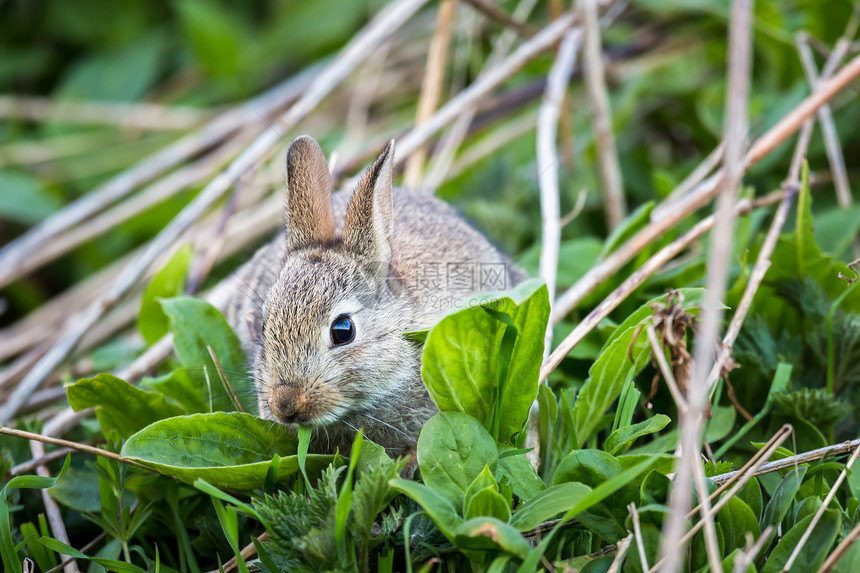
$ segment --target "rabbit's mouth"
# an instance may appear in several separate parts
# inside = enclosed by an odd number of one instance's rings
[[[333,424],[347,412],[337,390],[329,387],[320,388],[318,384],[304,385],[283,383],[277,385],[272,391],[268,400],[268,405],[274,418],[285,425],[299,425],[313,428]]]

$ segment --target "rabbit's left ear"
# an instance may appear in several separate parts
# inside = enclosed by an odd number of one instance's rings
[[[369,264],[389,264],[391,257],[391,249],[390,242],[393,226],[392,185],[394,150],[394,140],[391,140],[370,167],[366,170],[359,183],[347,210],[343,233],[343,242],[347,249]]]
[[[334,224],[331,195],[332,181],[324,154],[318,143],[310,136],[301,136],[294,140],[288,151],[286,165],[287,193],[285,220],[287,241],[289,250],[293,251],[328,242],[334,239]]]

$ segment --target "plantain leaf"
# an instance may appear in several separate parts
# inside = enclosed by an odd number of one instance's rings
[[[789,572],[798,573],[812,571],[817,571],[827,557],[839,531],[841,522],[840,512],[836,509],[830,509],[824,511],[820,520],[801,549]],[[783,571],[787,561],[814,517],[809,515],[800,521],[785,534],[770,554],[760,573],[777,573]]]
[[[175,417],[153,423],[130,437],[122,448],[121,455],[153,468],[161,473],[174,476],[187,483],[200,478],[220,488],[236,491],[245,491],[263,487],[273,455],[278,454],[281,458],[276,474],[279,481],[299,470],[296,437],[286,428],[270,421],[265,421],[244,413],[216,412]],[[332,462],[334,456],[322,455],[308,455],[306,470],[317,473]]]
[[[142,296],[140,311],[137,318],[138,328],[145,341],[149,344],[154,343],[168,332],[168,320],[157,299],[177,296],[181,294],[184,281],[192,255],[191,245],[183,245],[171,258],[165,265],[153,278],[147,286]]]
[[[245,412],[257,414],[256,393],[252,378],[248,376],[244,353],[237,337],[219,311],[205,300],[183,296],[159,300],[169,320],[177,356],[182,364],[197,381],[198,386],[204,386],[204,368],[208,375],[215,410],[229,411],[235,409],[230,396],[219,380],[219,373],[206,347],[211,347]]]
[[[469,415],[457,412],[442,412],[431,418],[422,429],[417,443],[417,456],[424,483],[444,497],[456,510],[462,511],[465,493],[477,476],[488,466],[490,472],[494,472],[498,462],[498,454],[494,440],[479,422]]]
[[[463,412],[477,419],[489,430],[492,426],[494,411],[505,412],[498,420],[499,442],[513,444],[514,436],[523,429],[531,405],[537,395],[538,379],[549,312],[548,294],[545,286],[537,281],[528,281],[501,295],[488,295],[471,298],[469,307],[443,318],[427,335],[422,362],[422,375],[429,393],[441,411]],[[511,327],[497,317],[507,315],[517,332],[511,348],[504,349],[502,343]],[[508,362],[502,370],[504,377],[500,387],[498,380],[500,361]],[[492,310],[492,314],[485,311],[482,306]],[[495,398],[501,401],[496,408]]]
[[[168,402],[164,395],[154,392],[149,392],[136,387],[110,374],[100,374],[95,377],[82,379],[67,387],[66,391],[70,406],[76,411],[94,407],[103,433],[114,441],[118,442],[129,437],[146,426],[159,420],[183,414],[183,408]]]

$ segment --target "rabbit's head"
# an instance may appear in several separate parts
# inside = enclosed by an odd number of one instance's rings
[[[401,335],[408,327],[411,315],[409,297],[397,288],[396,274],[391,267],[392,202],[393,140],[363,175],[347,208],[342,234],[336,237],[331,195],[332,183],[324,154],[314,139],[305,136],[294,140],[287,155],[286,250],[282,269],[264,304],[262,326],[255,358],[254,372],[260,396],[261,415],[284,423],[319,427],[352,418],[386,404],[396,407],[393,401],[418,375],[418,358],[414,347]]]

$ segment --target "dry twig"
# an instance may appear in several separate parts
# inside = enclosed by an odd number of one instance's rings
[[[542,225],[539,276],[546,282],[550,301],[555,299],[555,289],[561,236],[559,186],[557,165],[558,159],[556,144],[559,117],[568,81],[575,65],[581,31],[573,29],[564,34],[555,62],[549,74],[544,98],[539,111],[537,133],[537,163],[540,192]],[[552,324],[548,324],[545,340],[544,351],[545,358],[550,354],[552,339]]]
[[[797,466],[798,464],[809,463],[833,455],[838,455],[847,453],[860,447],[860,439],[827,446],[757,466],[754,470],[750,470],[753,476],[761,475]],[[719,475],[711,478],[716,484],[721,484],[736,477],[742,471],[738,470]]]
[[[461,112],[434,154],[429,171],[423,182],[423,187],[429,191],[435,191],[449,173],[454,155],[468,131],[477,111],[477,108],[468,108]],[[515,33],[510,30],[505,30],[494,43],[493,49],[482,70],[479,77],[492,68],[507,55],[515,39]],[[521,0],[514,11],[514,16],[521,19],[526,19],[536,4],[537,0]],[[456,166],[450,175],[453,176],[457,171]],[[488,138],[492,142],[497,142],[496,138]],[[531,124],[535,120],[530,116]]]
[[[829,78],[847,54],[860,23],[860,6],[855,2],[853,11],[845,30],[828,57],[820,77],[808,43],[808,35],[804,34],[798,37],[798,47],[805,73],[812,89],[816,89],[821,83]],[[825,147],[833,176],[839,203],[843,208],[849,206],[852,201],[850,188],[845,168],[844,158],[835,125],[829,105],[824,105],[817,111],[825,142]]]
[[[632,534],[629,534],[628,536],[620,540],[617,544],[617,551],[612,563],[606,573],[618,573],[632,541]]]
[[[252,541],[239,552],[243,559],[248,560],[257,554],[256,544]],[[219,573],[222,571],[226,573],[237,568],[238,562],[235,556],[224,564],[222,569],[211,570],[209,573]],[[261,543],[268,540],[269,536],[268,532],[266,532],[257,537],[257,541]]]
[[[124,458],[116,453],[80,443],[61,439],[41,434],[37,434],[4,426],[0,426],[0,434],[4,434],[29,440],[35,442],[69,448],[86,453],[96,455],[138,467],[150,471],[155,471],[132,460]],[[44,449],[42,449],[42,453],[37,457],[45,457]]]
[[[98,125],[114,125],[122,128],[147,131],[170,130],[182,130],[194,127],[212,115],[212,111],[192,107],[168,106],[152,103],[136,103],[97,101],[88,102],[58,101],[53,99],[33,96],[0,96],[0,119],[19,119],[71,124]]]
[[[718,196],[715,223],[712,233],[708,258],[705,300],[703,305],[701,324],[696,341],[694,356],[693,376],[687,394],[688,407],[680,416],[682,460],[669,502],[670,512],[664,525],[661,554],[665,556],[663,570],[672,573],[680,569],[681,557],[675,541],[685,526],[684,517],[690,505],[691,496],[690,475],[700,490],[704,482],[700,477],[700,442],[704,420],[703,414],[707,406],[707,379],[713,360],[713,351],[722,321],[722,298],[726,288],[734,225],[734,206],[744,172],[744,149],[747,130],[748,96],[750,77],[752,0],[735,0],[732,5],[729,33],[729,60],[727,97],[724,129],[725,153],[724,168],[725,172],[724,185]],[[714,525],[707,501],[703,501],[703,518],[706,528],[706,540],[714,536]],[[715,563],[710,540],[707,545],[712,569],[721,570],[719,559]]]
[[[584,37],[583,65],[585,73],[585,81],[591,105],[593,130],[596,138],[608,228],[613,230],[624,218],[627,210],[622,181],[619,161],[612,126],[611,111],[605,79],[597,5],[596,0],[580,0],[580,11],[583,19]]]
[[[663,214],[672,208],[674,204],[684,197],[695,188],[721,164],[725,153],[725,146],[723,142],[716,146],[707,157],[691,172],[685,178],[663,201],[652,210],[651,220],[657,220],[662,218]]]
[[[644,542],[641,531],[638,511],[636,509],[635,504],[632,503],[628,505],[628,510],[631,516],[633,527],[634,528],[633,535],[636,542],[640,563],[642,571],[648,571],[650,567],[649,567],[645,551]]]
[[[428,53],[426,70],[418,103],[415,125],[420,125],[432,115],[438,104],[440,98],[448,60],[448,55],[454,18],[457,7],[457,0],[440,0],[435,28]],[[426,157],[426,148],[422,146],[415,150],[409,158],[405,169],[404,180],[407,187],[416,188],[420,186],[424,164]]]

